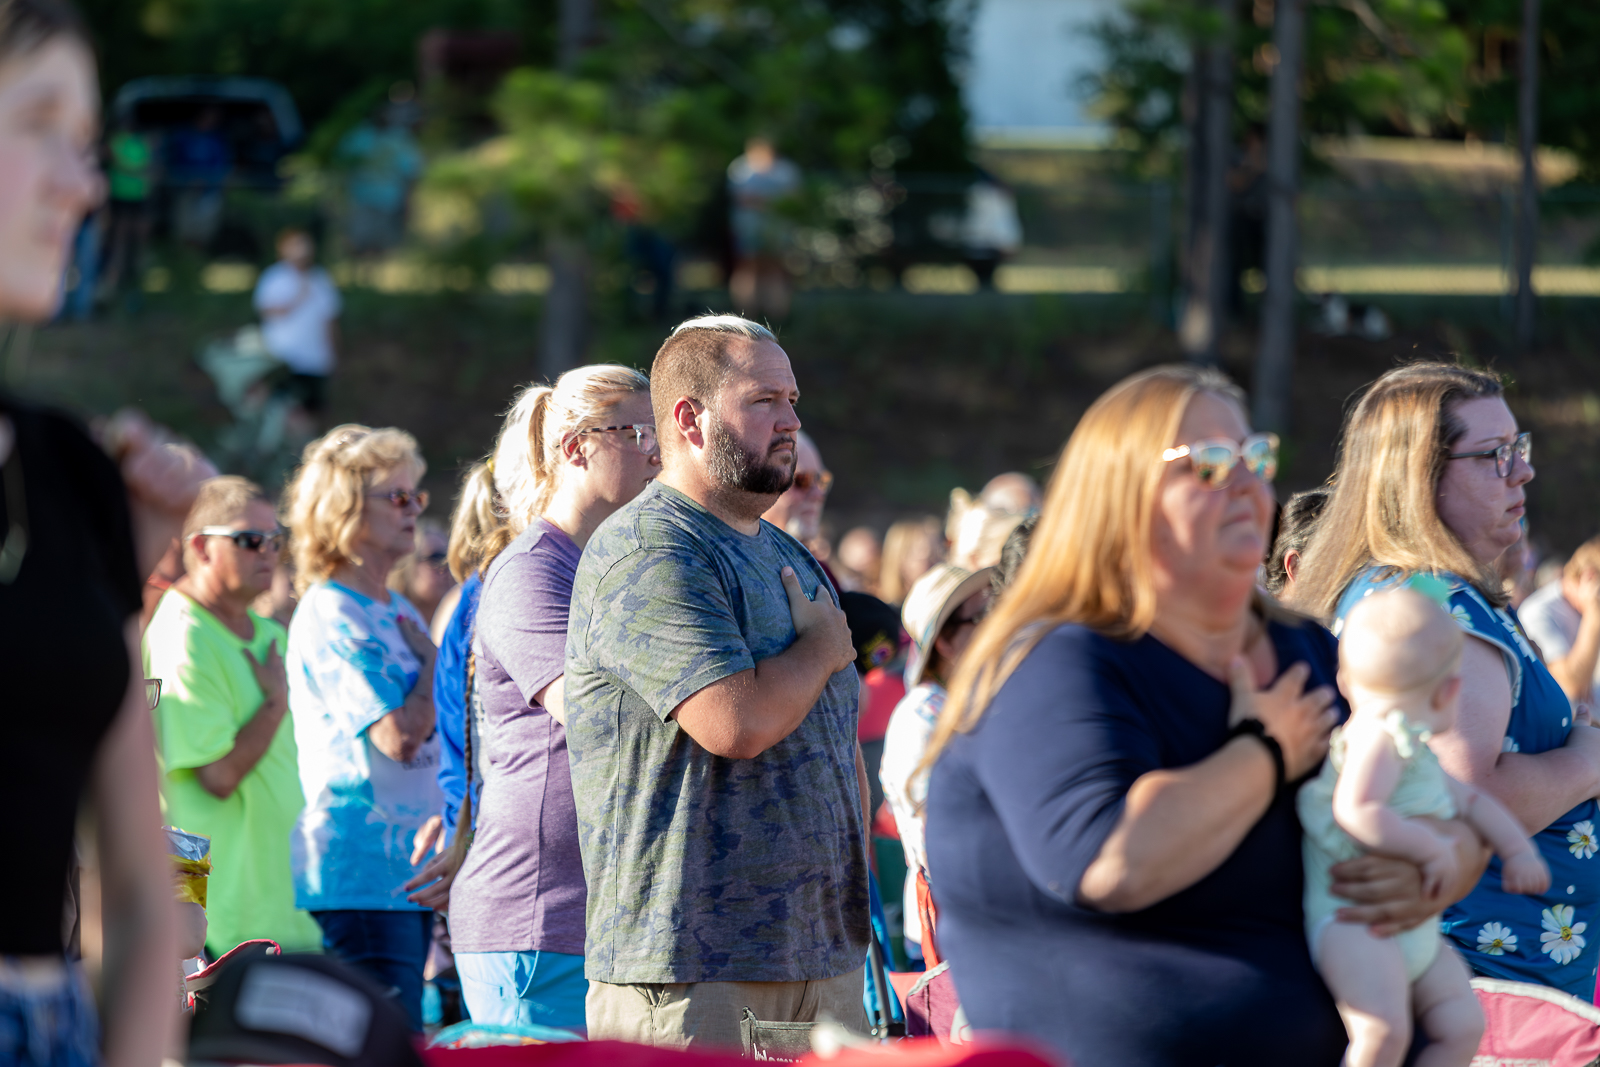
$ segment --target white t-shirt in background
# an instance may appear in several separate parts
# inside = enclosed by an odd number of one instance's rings
[[[1537,644],[1547,662],[1561,659],[1569,654],[1581,626],[1582,616],[1563,596],[1561,580],[1554,580],[1532,593],[1517,611],[1517,615],[1529,637]],[[1600,691],[1600,663],[1597,663],[1594,679],[1596,687]]]
[[[254,305],[263,314],[262,336],[267,349],[296,373],[326,376],[333,371],[334,355],[329,335],[329,325],[341,312],[341,299],[337,288],[324,269],[315,266],[303,272],[286,262],[279,261],[262,273],[255,290]],[[267,316],[264,309],[288,305],[290,309],[281,315]]]

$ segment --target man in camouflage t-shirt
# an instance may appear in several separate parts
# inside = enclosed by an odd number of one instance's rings
[[[662,448],[662,473],[646,491],[603,523],[586,546],[574,585],[566,666],[567,738],[588,897],[586,943],[588,1036],[666,1045],[739,1045],[739,1019],[746,1005],[762,1020],[809,1021],[825,1015],[862,1028],[861,973],[869,936],[865,823],[856,737],[857,678],[848,628],[831,584],[805,547],[760,517],[794,477],[798,393],[787,357],[768,331],[748,321],[724,316],[687,322],[661,347],[652,370],[652,397]]]

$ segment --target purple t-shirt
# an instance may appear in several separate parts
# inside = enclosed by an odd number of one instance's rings
[[[564,729],[533,697],[563,673],[569,608],[580,549],[562,530],[537,519],[492,562],[485,575],[473,643],[477,687],[483,710],[484,783],[472,846],[451,891],[449,913],[453,949],[458,952],[546,951],[578,955],[584,952],[586,895]]]

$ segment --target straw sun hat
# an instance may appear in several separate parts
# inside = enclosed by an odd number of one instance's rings
[[[913,643],[905,671],[905,684],[909,688],[919,684],[932,657],[936,638],[949,617],[973,594],[989,587],[994,568],[986,567],[973,571],[948,563],[942,563],[935,566],[917,580],[907,595],[902,610],[902,622]]]

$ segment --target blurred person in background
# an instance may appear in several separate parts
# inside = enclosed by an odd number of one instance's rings
[[[993,575],[992,586],[993,596],[997,597],[1013,583],[1027,555],[1038,519],[1037,514],[1024,520],[1011,531],[1004,543]]]
[[[443,627],[443,621],[437,618],[438,610],[443,600],[456,586],[457,582],[448,565],[449,533],[441,523],[431,518],[420,518],[417,523],[414,550],[398,562],[386,581],[389,588],[404,595],[423,618],[429,620],[429,635],[436,635]]]
[[[1496,570],[1512,608],[1519,609],[1537,587],[1535,579],[1540,556],[1529,538],[1527,521],[1525,517],[1520,524],[1520,535],[1518,541],[1505,551],[1496,562]]]
[[[294,570],[292,556],[288,551],[280,551],[270,586],[254,602],[251,609],[257,614],[275,621],[287,629],[292,618],[297,601],[294,583]]]
[[[145,674],[164,681],[155,719],[168,823],[210,838],[212,868],[206,905],[208,953],[213,960],[247,939],[269,938],[288,951],[315,951],[320,945],[320,930],[308,914],[295,908],[289,849],[290,836],[302,804],[293,726],[288,722],[287,683],[283,662],[288,636],[281,625],[252,611],[251,603],[270,588],[286,532],[279,527],[273,503],[257,485],[237,476],[207,480],[185,523],[182,538],[186,572],[163,597],[144,635]]]
[[[309,233],[301,229],[286,229],[277,236],[278,261],[263,272],[254,290],[254,305],[262,318],[262,339],[268,351],[288,368],[289,376],[283,388],[313,424],[325,409],[328,380],[336,365],[338,333],[337,323],[342,306],[339,292],[328,273],[314,262],[315,246]]]
[[[940,961],[932,942],[933,930],[925,930],[921,918],[931,910],[922,810],[927,793],[925,776],[916,775],[945,702],[948,682],[992,598],[993,567],[972,572],[950,564],[937,564],[911,588],[902,611],[902,622],[913,643],[905,673],[906,695],[895,708],[888,725],[879,775],[883,792],[893,814],[905,853],[908,872],[904,896],[904,934],[908,956],[935,965]]]
[[[735,248],[735,267],[729,282],[730,293],[741,314],[786,320],[790,307],[793,283],[783,257],[790,247],[792,224],[776,209],[801,191],[801,172],[793,162],[779,157],[772,140],[764,135],[753,136],[746,143],[745,152],[727,167],[727,185],[732,204],[730,220]]]
[[[224,204],[224,185],[233,167],[232,148],[223,130],[224,112],[220,106],[208,105],[199,112],[192,125],[176,128],[165,140],[166,172],[174,191],[172,203],[172,233],[183,243],[202,251],[208,249],[221,227]]]
[[[1007,515],[1030,516],[1037,514],[1042,502],[1042,492],[1036,480],[1029,475],[1019,472],[1007,472],[996,476],[986,483],[978,498],[977,502],[991,511]]]
[[[882,557],[882,539],[873,527],[859,526],[849,530],[841,537],[835,555],[838,577],[857,590],[877,597],[879,576]]]
[[[1263,568],[1263,586],[1275,597],[1286,600],[1291,593],[1302,556],[1330,495],[1330,489],[1325,486],[1295,493],[1283,507],[1279,517],[1277,535]]]
[[[901,605],[910,586],[934,565],[944,559],[947,550],[943,524],[935,516],[901,520],[891,525],[885,534],[879,574],[879,597],[897,607]]]
[[[300,600],[289,628],[287,674],[305,805],[290,841],[298,906],[311,912],[322,930],[324,950],[367,973],[394,996],[417,1032],[422,1028],[423,969],[431,940],[431,910],[407,900],[404,885],[416,873],[411,860],[416,833],[442,808],[437,776],[439,749],[432,696],[436,652],[423,619],[406,599],[387,588],[386,579],[398,559],[414,549],[416,519],[427,505],[427,494],[415,488],[426,467],[413,438],[402,430],[346,424],[308,445],[287,493]]]
[[[391,100],[374,113],[371,119],[354,127],[340,140],[335,153],[335,163],[345,169],[345,240],[347,253],[359,256],[388,252],[404,241],[412,189],[422,170],[424,159],[405,120],[410,109],[394,98],[395,92],[391,89]]]
[[[158,159],[154,135],[138,131],[130,115],[121,119],[107,142],[110,228],[104,273],[99,286],[107,296],[114,296],[128,280],[137,291],[139,270],[153,221],[152,207],[158,172]]]
[[[528,386],[516,400],[494,448],[495,488],[507,520],[484,547],[483,585],[473,646],[484,758],[472,760],[485,777],[470,846],[454,878],[448,859],[429,866],[413,884],[437,873],[441,881],[415,894],[413,899],[449,908],[453,950],[465,1002],[474,1021],[491,1026],[544,1025],[585,1033],[585,880],[565,733],[565,659],[572,584],[582,550],[598,525],[650,484],[660,466],[647,377],[629,368],[600,363],[569,371],[551,385]]]
[[[451,574],[460,582],[445,594],[434,615],[432,634],[438,646],[434,677],[434,703],[441,748],[439,783],[444,800],[441,815],[419,835],[411,862],[420,863],[441,833],[444,844],[452,842],[464,807],[468,776],[465,763],[468,744],[467,689],[471,639],[482,588],[481,571],[485,547],[504,521],[497,511],[491,462],[480,461],[467,470],[452,517],[446,558]],[[473,807],[482,784],[482,775],[473,775]],[[478,748],[476,762],[481,765],[484,756]],[[470,825],[473,811],[465,810]]]
[[[840,606],[845,613],[856,655],[856,669],[861,678],[861,695],[858,706],[858,739],[864,760],[870,797],[868,809],[876,814],[884,800],[878,777],[878,770],[883,750],[883,740],[894,703],[880,709],[874,706],[868,679],[889,670],[899,658],[902,633],[898,611],[892,606],[869,594],[858,591],[840,593]]]
[[[1559,580],[1545,584],[1527,598],[1517,613],[1531,640],[1538,646],[1550,671],[1574,705],[1593,702],[1596,684],[1600,679],[1600,537],[1581,544],[1562,568]]]
[[[824,467],[819,450],[808,435],[801,431],[797,434],[797,463],[793,481],[789,488],[779,496],[763,518],[807,546],[819,560],[837,588],[838,583],[828,565],[829,547],[823,536],[822,516],[827,497],[833,483],[833,474]]]
[[[0,785],[0,807],[19,815],[8,842],[16,861],[0,895],[0,1059],[31,1064],[155,1067],[167,1052],[176,1020],[173,962],[178,958],[171,877],[161,825],[154,737],[137,634],[142,582],[180,528],[209,467],[195,452],[167,443],[149,423],[129,415],[111,420],[98,445],[75,420],[0,392],[0,654],[7,669],[8,740],[18,755]],[[42,324],[56,312],[73,234],[103,190],[91,165],[102,101],[88,35],[73,10],[48,0],[0,0],[0,320]],[[101,882],[99,920],[104,951],[99,973],[99,1013],[79,963],[67,959],[62,917],[81,802],[93,823]]]

